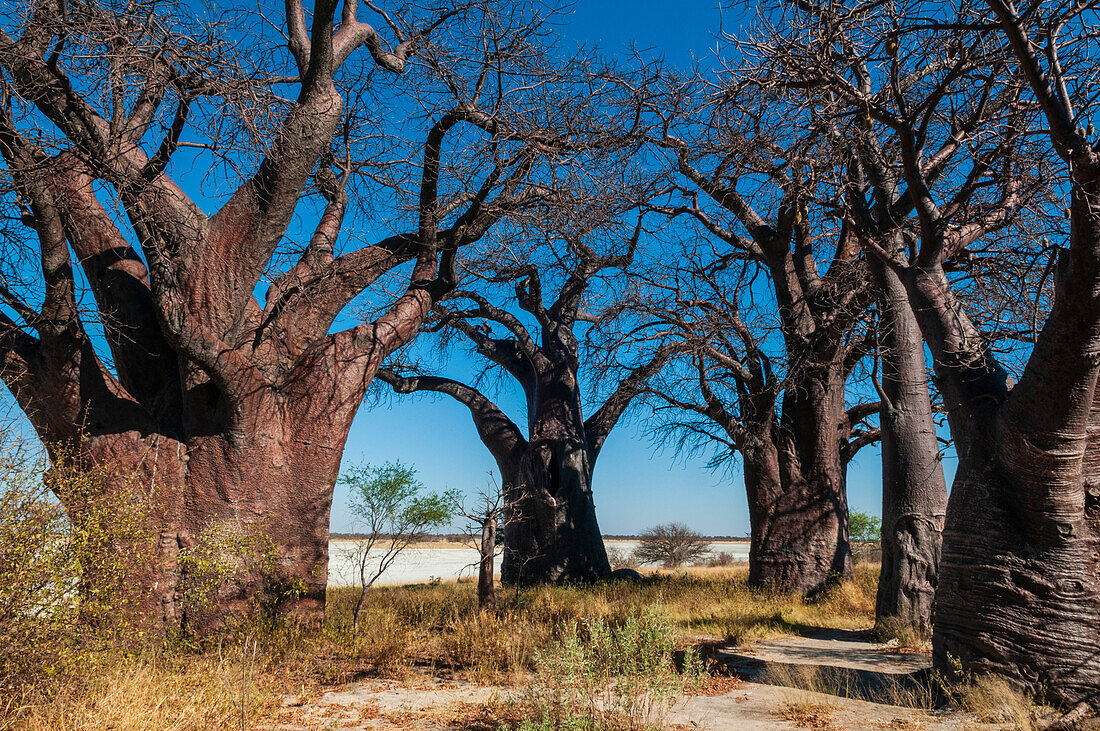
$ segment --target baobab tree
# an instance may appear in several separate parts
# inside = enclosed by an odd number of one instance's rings
[[[850,573],[850,550],[846,534],[847,510],[845,491],[847,465],[859,450],[877,440],[877,429],[866,421],[877,409],[876,403],[859,403],[846,408],[844,401],[812,422],[804,411],[802,385],[778,339],[772,313],[763,313],[753,306],[753,300],[766,300],[768,293],[751,292],[755,271],[741,263],[727,268],[707,245],[707,257],[675,275],[665,270],[659,277],[668,291],[662,300],[645,304],[646,313],[678,334],[692,361],[665,371],[647,387],[647,396],[659,414],[659,429],[676,428],[685,447],[711,451],[714,468],[739,458],[748,496],[750,524],[750,582],[811,593]],[[858,337],[840,336],[838,378],[847,379],[867,344],[865,328]],[[805,430],[820,436],[811,449],[799,437]],[[813,468],[828,465],[827,481]]]
[[[813,593],[832,580],[852,575],[847,529],[846,466],[853,453],[876,438],[875,428],[856,428],[878,409],[877,403],[847,405],[845,383],[870,344],[863,327],[873,298],[857,238],[829,217],[838,184],[830,157],[818,158],[823,136],[815,122],[804,115],[789,116],[777,99],[754,88],[725,89],[714,97],[691,101],[690,84],[681,84],[655,113],[662,116],[663,135],[655,142],[673,153],[682,200],[657,207],[668,215],[693,220],[705,240],[691,244],[669,272],[654,278],[653,289],[667,292],[649,310],[680,332],[695,352],[694,373],[651,392],[669,405],[699,415],[705,423],[680,421],[689,431],[698,429],[742,458],[751,523],[750,581]]]
[[[863,241],[869,252],[893,270],[903,283],[929,349],[959,459],[945,524],[933,640],[935,665],[946,671],[959,663],[968,671],[993,672],[1064,704],[1095,703],[1100,692],[1100,651],[1096,497],[1093,484],[1100,311],[1100,243],[1097,214],[1100,162],[1091,143],[1085,104],[1092,100],[1092,40],[1082,17],[1086,7],[1036,6],[1023,15],[1012,5],[995,1],[961,8],[957,20],[942,29],[939,18],[894,26],[847,49],[846,64],[831,60],[829,73],[816,73],[832,90],[866,111],[867,128],[887,131],[894,154],[879,159],[877,172],[902,182],[913,202],[917,231],[903,262],[877,242]],[[1055,196],[1059,188],[1046,189],[1033,180],[1057,179],[1067,194],[1068,246],[1060,251],[1052,307],[1035,339],[1019,381],[1013,383],[948,265],[1000,238],[1022,254],[1036,243],[1028,230],[1018,224],[1021,208],[1048,208],[1027,193],[1031,186]],[[920,68],[922,83],[908,87],[889,81],[887,94],[871,95],[848,73],[853,60],[879,57],[875,75],[904,79],[907,69]],[[967,141],[956,176],[931,175],[927,162],[954,139]],[[973,133],[964,127],[979,112],[983,118]],[[996,101],[1003,111],[989,115]]]
[[[525,420],[511,418],[481,390],[452,378],[381,369],[377,375],[399,393],[434,392],[451,396],[469,409],[479,436],[499,467],[504,490],[504,549],[501,578],[504,584],[526,584],[550,581],[585,581],[609,576],[610,568],[595,512],[592,484],[593,469],[606,438],[646,383],[676,352],[676,346],[661,343],[657,334],[651,332],[648,345],[634,350],[640,364],[628,369],[586,419],[584,358],[578,330],[605,327],[606,319],[616,317],[622,308],[616,301],[599,303],[598,290],[610,287],[606,280],[627,271],[633,262],[643,229],[641,219],[625,241],[599,241],[603,232],[557,230],[558,239],[510,263],[493,263],[476,278],[510,286],[506,305],[485,290],[457,289],[436,305],[426,329],[450,332],[464,338],[478,355],[519,385],[526,401]]]
[[[874,384],[879,395],[882,473],[882,516],[881,549],[882,563],[876,595],[876,624],[887,631],[898,632],[907,627],[926,639],[931,635],[935,592],[938,582],[943,527],[948,497],[928,384],[923,340],[903,285],[895,272],[874,258],[869,263],[873,275],[879,315]]]
[[[992,156],[967,154],[990,137],[989,129],[1002,130],[1018,123],[1021,112],[1011,91],[989,75],[974,74],[976,61],[957,38],[949,38],[941,56],[917,58],[913,51],[929,38],[902,45],[897,18],[884,8],[843,16],[831,8],[783,6],[782,15],[761,22],[760,32],[750,44],[756,83],[780,90],[795,109],[810,110],[828,132],[832,156],[849,171],[837,214],[870,253],[867,257],[877,299],[879,342],[871,379],[879,395],[883,469],[883,558],[876,612],[879,623],[907,624],[922,634],[930,633],[947,499],[929,397],[923,341],[900,271],[906,268],[920,234],[916,205],[901,171],[898,134],[891,126],[879,127],[869,105],[896,106],[910,116],[911,132],[923,145],[916,164],[928,185],[939,185],[957,231],[951,234],[960,244],[945,265],[990,348],[1028,332],[1011,308],[1034,260],[1029,253],[993,244],[970,256],[965,243],[1021,221],[1011,213],[1043,191],[1040,177],[1020,176],[1009,185],[999,169],[991,172]],[[998,308],[1007,303],[1015,334],[1007,333]],[[966,89],[944,94],[951,83],[969,76]],[[1006,298],[1000,288],[1006,285],[1016,293]],[[941,114],[936,104],[949,96]]]
[[[1068,249],[1061,254],[1054,302],[1018,384],[1008,390],[995,358],[968,337],[972,326],[964,315],[945,322],[941,309],[922,323],[936,358],[939,377],[953,386],[952,405],[959,405],[969,424],[951,424],[960,441],[960,465],[948,513],[934,650],[939,666],[959,657],[966,667],[997,672],[1030,689],[1049,687],[1052,696],[1066,704],[1094,705],[1100,697],[1100,504],[1097,482],[1097,378],[1100,368],[1100,155],[1089,138],[1095,134],[1089,113],[1096,73],[1091,12],[1083,3],[1068,8],[1044,3],[1026,18],[1011,3],[989,0],[987,4],[1007,46],[1004,52],[1026,84],[1023,91],[1043,113],[1035,127],[1046,132],[1054,154],[1064,167],[1068,192]],[[953,243],[932,198],[911,164],[904,167],[917,198],[922,226],[921,252],[910,278],[912,301],[952,305],[952,290],[929,291],[943,279],[937,265]]]
[[[103,485],[146,505],[157,556],[133,581],[147,588],[146,610],[154,621],[207,626],[276,586],[280,610],[309,614],[324,609],[331,494],[351,420],[383,358],[409,341],[434,303],[452,287],[456,252],[526,205],[554,198],[546,171],[564,147],[574,161],[592,124],[581,93],[573,103],[537,45],[543,18],[505,3],[415,8],[395,17],[370,5],[377,28],[360,18],[357,2],[319,1],[308,14],[300,2],[287,1],[280,32],[254,52],[235,55],[231,31],[190,17],[186,7],[164,3],[73,3],[45,0],[24,6],[0,34],[0,139],[10,208],[24,223],[19,260],[34,264],[7,267],[0,292],[0,375],[52,454],[70,454],[77,463],[113,463],[123,478]],[[253,576],[206,613],[181,606],[179,558],[209,526],[230,518],[265,535],[279,552],[278,576]],[[370,321],[341,327],[339,314],[362,293],[378,292],[381,278],[404,281]],[[209,214],[186,172],[203,166],[232,189]],[[58,495],[77,521],[81,510],[77,495]],[[356,247],[359,217],[376,238]],[[553,101],[561,115],[527,114]],[[262,281],[268,283],[263,303],[255,298]]]

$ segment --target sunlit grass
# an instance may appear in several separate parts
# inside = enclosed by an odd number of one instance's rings
[[[496,611],[478,609],[474,583],[458,583],[372,588],[357,632],[350,621],[355,589],[330,589],[324,626],[243,622],[212,639],[170,642],[166,648],[136,656],[103,655],[72,677],[60,677],[37,689],[26,689],[0,713],[0,726],[34,729],[58,728],[175,729],[241,728],[242,705],[247,721],[273,715],[283,694],[315,698],[322,690],[365,677],[409,678],[423,670],[486,683],[517,684],[529,681],[539,653],[562,642],[577,622],[600,620],[615,628],[655,607],[668,619],[678,645],[685,648],[706,638],[741,643],[818,628],[871,628],[877,566],[858,566],[855,580],[837,586],[814,600],[747,587],[747,569],[741,567],[662,572],[643,583],[615,582],[586,586],[557,586],[500,590]]]

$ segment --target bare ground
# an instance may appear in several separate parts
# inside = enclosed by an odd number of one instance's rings
[[[981,723],[972,716],[933,710],[936,701],[928,695],[927,655],[897,652],[856,632],[830,631],[809,636],[762,641],[748,649],[712,644],[712,656],[728,674],[705,687],[701,693],[678,699],[666,720],[671,727],[716,731],[801,729],[991,729],[1005,726]],[[453,681],[421,674],[407,681],[369,680],[332,690],[306,702],[287,696],[279,724],[269,727],[281,731],[300,731],[324,728],[355,729],[497,729],[504,719],[500,712],[521,689]],[[867,698],[891,699],[893,703],[870,702]]]

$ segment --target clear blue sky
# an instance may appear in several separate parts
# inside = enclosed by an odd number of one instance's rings
[[[660,522],[678,520],[707,535],[745,535],[749,531],[747,502],[739,466],[727,472],[707,471],[704,459],[677,458],[672,446],[657,450],[645,432],[644,415],[639,414],[614,430],[597,463],[593,482],[598,518],[604,534],[633,533]],[[451,399],[426,396],[411,396],[378,405],[364,404],[354,424],[345,454],[345,464],[361,461],[377,463],[394,459],[416,466],[421,479],[432,489],[456,488],[473,492],[485,483],[495,466],[476,434],[466,409]],[[739,9],[719,10],[715,0],[609,2],[605,0],[577,0],[568,23],[560,29],[567,42],[599,45],[611,55],[632,45],[682,67],[697,59],[703,66],[712,66],[716,57],[719,27],[734,31],[742,19]],[[881,513],[880,457],[877,449],[866,448],[848,472],[850,506],[876,515]],[[338,531],[349,529],[346,489],[338,486],[333,509],[332,527]],[[502,404],[514,404],[517,399],[504,394]],[[950,458],[945,464],[951,474],[955,466]]]

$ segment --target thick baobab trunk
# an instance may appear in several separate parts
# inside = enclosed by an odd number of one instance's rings
[[[588,581],[609,576],[610,567],[596,517],[591,485],[591,467],[586,449],[579,440],[544,437],[531,441],[523,455],[514,479],[506,484],[505,545],[502,568],[502,582],[507,585],[521,585],[552,581]]]
[[[594,458],[599,449],[593,449],[586,433],[577,378],[576,342],[570,331],[553,329],[543,334],[544,366],[539,370],[529,409],[529,438],[519,459],[514,478],[505,488],[505,531],[502,584],[521,585],[553,581],[574,582],[595,580],[609,576],[611,569],[597,521],[591,485]]]
[[[55,454],[71,454],[64,459],[102,467],[89,473],[115,476],[93,486],[101,495],[58,495],[79,523],[83,504],[114,495],[111,505],[130,505],[135,514],[119,516],[124,521],[141,520],[153,555],[126,569],[133,574],[125,582],[143,595],[133,598],[133,610],[153,626],[163,623],[202,631],[218,624],[230,613],[257,610],[302,616],[319,616],[324,608],[327,571],[330,503],[349,420],[300,422],[275,415],[244,442],[213,433],[182,441],[160,435],[142,436],[138,431],[97,420],[88,424],[89,433],[76,440],[70,449],[53,440]],[[185,556],[204,547],[219,546],[218,572],[188,562]],[[213,597],[204,589],[218,579]]]
[[[923,341],[903,283],[895,271],[871,256],[880,306],[879,324],[882,370],[880,419],[883,481],[882,560],[876,603],[876,622],[885,629],[913,628],[920,636],[930,636],[932,630],[933,604],[937,582],[943,528],[948,497],[933,419],[925,365]]]
[[[1065,482],[1043,468],[1049,463],[1042,446],[1031,443],[1024,434],[986,422],[974,430],[989,440],[973,446],[967,460],[961,460],[951,497],[945,528],[933,642],[935,666],[948,673],[960,665],[970,671],[996,673],[1032,692],[1044,692],[1048,699],[1061,703],[1096,702],[1100,697],[1100,579],[1100,510],[1100,491],[1085,474]],[[1049,478],[1047,500],[1041,500],[1010,474],[1018,469]],[[1015,466],[993,453],[1008,446],[1019,452]]]
[[[933,639],[934,666],[949,676],[955,668],[999,674],[1022,688],[1060,704],[1097,703],[1100,699],[1100,498],[1095,477],[1100,460],[1100,407],[1096,404],[1100,310],[1095,284],[1100,278],[1100,232],[1085,202],[1075,195],[1072,209],[1071,245],[1051,313],[1037,341],[1020,382],[1009,390],[1004,372],[989,353],[952,294],[942,270],[935,264],[910,272],[906,284],[925,337],[933,352],[940,389],[944,394],[959,461],[945,520]]]
[[[750,583],[813,594],[830,583],[851,576],[851,553],[848,539],[845,473],[840,451],[839,426],[844,415],[843,378],[828,368],[786,388],[783,416],[780,425],[767,425],[749,436],[743,448],[745,481],[748,493],[752,536],[750,550]]]
[[[959,665],[968,671],[997,673],[1024,689],[1065,705],[1100,702],[1100,491],[1096,477],[1100,463],[1100,406],[1096,403],[1098,363],[1095,330],[1100,314],[1095,295],[1095,277],[1071,273],[1065,291],[1060,293],[1020,381],[1011,391],[982,389],[979,397],[963,401],[951,425],[959,453],[959,465],[949,502],[944,533],[933,642],[934,665],[946,674]],[[1075,244],[1071,266],[1097,271],[1095,247]],[[980,378],[959,379],[945,367],[945,379],[966,386]],[[1090,243],[1100,241],[1100,231],[1093,228],[1073,236],[1087,235]],[[983,379],[1004,380],[995,362]],[[1090,217],[1075,209],[1074,229]],[[925,286],[919,294],[933,302],[935,289]],[[957,361],[950,350],[940,358]]]
[[[257,554],[273,553],[271,562],[262,558],[258,565],[245,567],[246,574],[228,582],[218,595],[217,614],[250,608],[249,603],[261,605],[254,608],[300,615],[320,615],[324,610],[327,573],[330,506],[344,440],[317,432],[301,440],[296,433],[291,439],[258,444],[233,445],[220,438],[201,439],[190,448],[186,474],[185,518],[179,536],[180,547],[192,547],[221,522],[230,522]],[[202,626],[210,621],[199,608],[191,607],[184,615],[185,622]],[[180,575],[185,586],[188,577]]]

